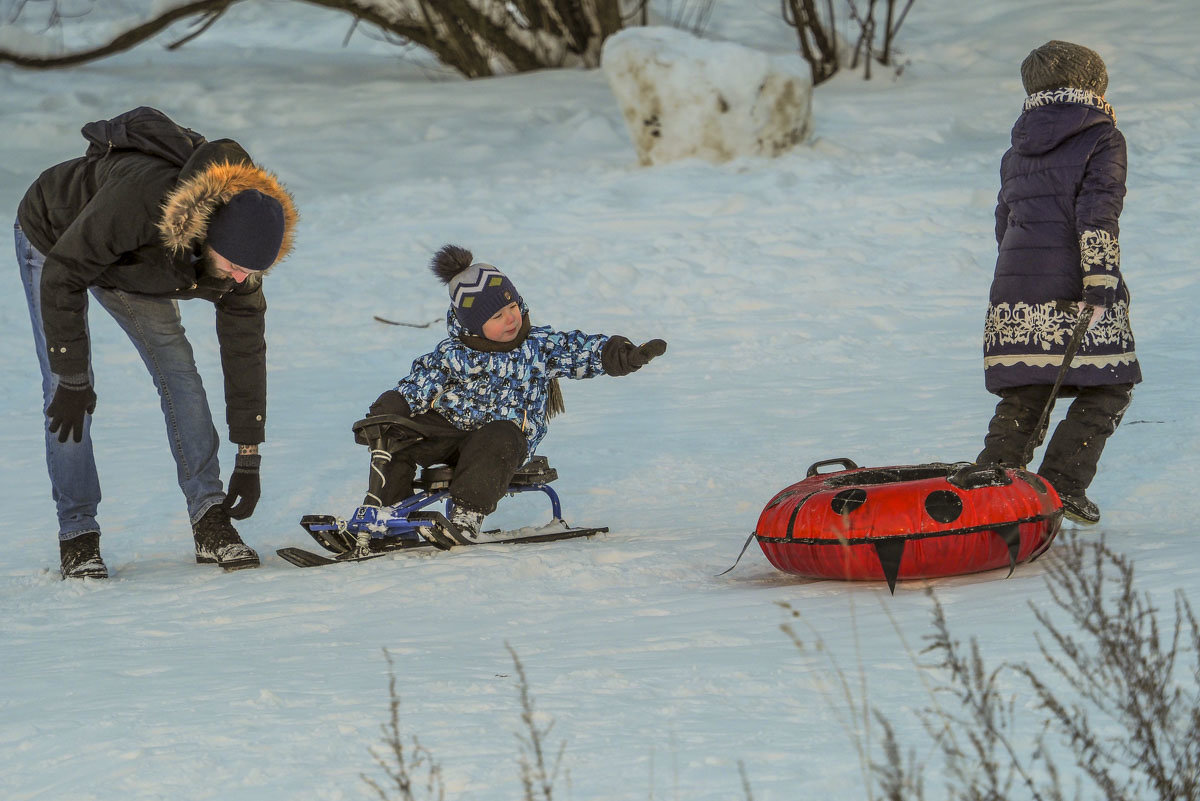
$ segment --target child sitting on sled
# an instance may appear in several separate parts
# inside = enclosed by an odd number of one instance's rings
[[[532,455],[547,432],[547,419],[563,409],[557,378],[585,379],[600,375],[625,376],[666,352],[666,342],[655,338],[638,347],[624,337],[555,330],[548,326],[531,326],[529,311],[510,279],[493,265],[474,261],[471,251],[447,244],[434,257],[430,268],[448,286],[451,303],[447,316],[448,337],[413,363],[411,372],[372,404],[368,415],[402,415],[422,424],[423,437],[403,448],[388,463],[380,505],[391,506],[412,494],[416,465],[450,464],[454,469],[449,489],[451,504],[449,540],[465,543],[478,535],[484,516],[493,512],[519,467]]]

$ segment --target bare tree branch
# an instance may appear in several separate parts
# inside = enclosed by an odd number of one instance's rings
[[[360,22],[367,22],[388,36],[426,49],[468,78],[488,76],[500,71],[524,72],[562,65],[572,55],[588,66],[597,66],[602,42],[622,27],[623,0],[409,0],[387,4],[374,0],[295,0],[352,15],[355,21],[352,32]],[[125,30],[106,43],[80,51],[48,56],[28,54],[0,48],[0,62],[37,69],[69,67],[122,52],[144,42],[181,19],[199,18],[198,29],[166,47],[173,51],[205,32],[238,0],[193,0],[159,13],[156,17]],[[50,22],[51,28],[63,24],[56,4]],[[25,0],[19,0],[11,15],[14,22],[25,7]]]
[[[171,50],[178,49],[188,42],[198,37],[210,28],[224,13],[230,7],[228,2],[222,8],[206,13],[206,18],[196,31],[181,39],[169,45],[166,49]]]
[[[108,43],[95,48],[59,56],[40,57],[23,55],[0,48],[0,63],[10,63],[20,67],[45,69],[67,67],[95,60],[127,50],[153,36],[180,19],[201,14],[220,14],[229,6],[241,0],[197,0],[191,3],[168,10],[159,16],[118,35]]]
[[[810,65],[813,86],[818,85],[833,76],[839,68],[836,46],[835,22],[830,8],[827,22],[822,22],[813,0],[781,0],[783,17],[787,23],[796,29],[802,55]]]

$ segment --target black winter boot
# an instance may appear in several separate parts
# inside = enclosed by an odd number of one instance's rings
[[[1081,492],[1073,495],[1059,494],[1063,505],[1063,512],[1065,517],[1078,523],[1086,525],[1092,525],[1098,523],[1101,517],[1100,511],[1097,505]]]
[[[84,533],[68,540],[60,540],[60,567],[62,578],[108,578],[109,574],[100,554],[99,547],[100,533],[95,531]]]
[[[221,504],[215,504],[193,526],[195,546],[196,562],[202,564],[216,564],[227,571],[257,567],[261,564],[257,553],[244,543],[230,521],[229,514]]]

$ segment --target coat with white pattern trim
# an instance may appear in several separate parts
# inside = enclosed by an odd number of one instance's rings
[[[1121,272],[1118,219],[1123,206],[1127,165],[1125,139],[1117,128],[1111,107],[1100,96],[1082,90],[1062,89],[1032,94],[1012,131],[1012,145],[1001,161],[1001,184],[996,211],[997,259],[984,331],[985,384],[992,393],[1013,386],[1054,384],[1076,317],[1059,302],[1085,300],[1107,308],[1099,323],[1088,331],[1066,377],[1065,386],[1081,386],[1134,383],[1142,380],[1129,319],[1129,292]]]

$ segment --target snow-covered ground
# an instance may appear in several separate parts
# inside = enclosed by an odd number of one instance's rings
[[[972,577],[886,585],[799,581],[772,569],[755,547],[725,576],[765,502],[817,460],[845,456],[864,466],[972,459],[995,401],[982,389],[981,328],[994,254],[992,214],[999,160],[1023,97],[1017,67],[1029,49],[1053,37],[1085,43],[1106,57],[1117,121],[1129,140],[1130,178],[1121,242],[1145,380],[1090,492],[1105,513],[1094,536],[1135,557],[1144,590],[1200,597],[1195,567],[1200,369],[1196,327],[1200,150],[1199,7],[1193,0],[917,1],[901,33],[903,75],[842,75],[815,91],[812,141],[782,159],[640,168],[602,71],[561,71],[465,82],[419,56],[356,34],[343,49],[348,18],[299,3],[265,0],[236,5],[208,32],[175,53],[162,49],[169,36],[100,62],[47,73],[0,67],[0,219],[12,219],[23,191],[42,168],[82,153],[81,125],[146,103],[211,137],[233,136],[294,191],[303,217],[296,254],[268,278],[270,412],[260,507],[240,531],[264,556],[262,569],[228,574],[192,563],[190,532],[161,429],[157,396],[132,348],[103,312],[91,315],[99,401],[93,429],[104,491],[102,546],[113,580],[60,582],[53,508],[43,464],[39,383],[25,303],[12,260],[0,302],[0,533],[0,796],[8,801],[112,799],[333,800],[373,797],[359,774],[382,778],[368,753],[387,715],[388,649],[400,680],[402,724],[439,758],[451,798],[516,799],[519,705],[509,645],[520,655],[538,708],[566,746],[556,798],[718,800],[743,797],[739,760],[759,801],[867,797],[826,655],[797,648],[780,630],[784,602],[799,610],[846,670],[866,672],[869,701],[889,714],[903,739],[922,742],[915,710],[930,702],[908,653],[928,629],[931,583],[959,634],[980,636],[989,660],[1038,661],[1029,603],[1047,605],[1043,563]],[[366,457],[348,427],[442,332],[381,325],[371,317],[440,322],[447,297],[425,267],[435,248],[457,242],[509,273],[541,324],[670,341],[667,355],[632,377],[567,383],[567,407],[541,448],[562,474],[556,485],[573,522],[612,527],[597,540],[397,557],[302,571],[275,557],[275,548],[309,543],[296,522],[306,512],[350,513],[365,487]],[[780,53],[796,49],[774,0],[719,0],[709,33]],[[213,399],[221,396],[210,305],[192,302],[183,312]],[[503,504],[494,522],[513,526],[545,514],[536,499]]]

